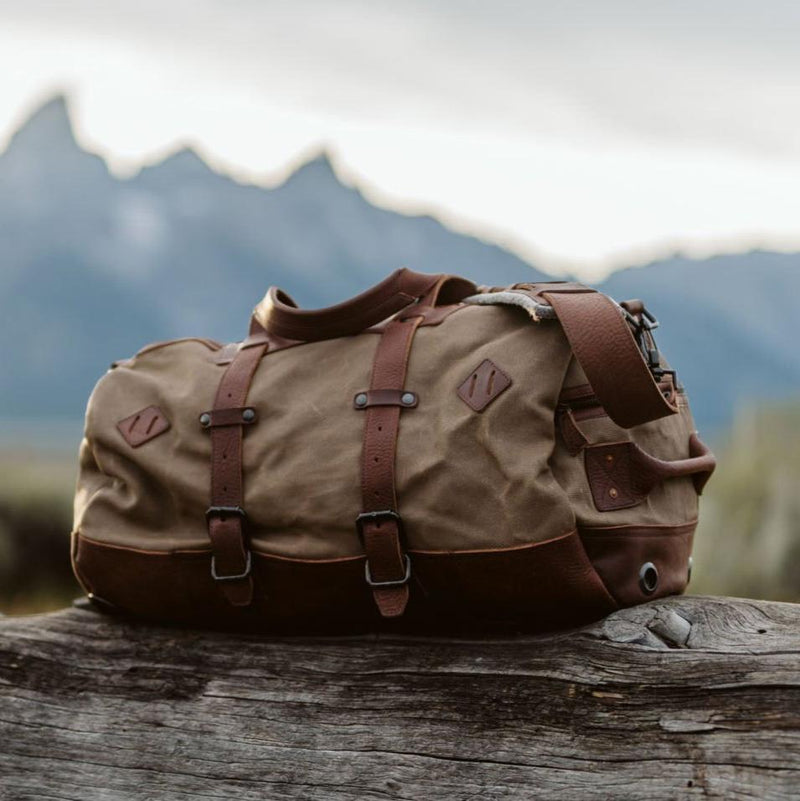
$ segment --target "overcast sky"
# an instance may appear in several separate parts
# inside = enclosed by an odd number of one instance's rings
[[[338,170],[382,204],[436,214],[452,225],[496,239],[546,266],[568,266],[592,277],[609,266],[681,249],[697,254],[762,246],[800,249],[800,2],[785,0],[585,0],[511,2],[507,0],[294,0],[285,3],[266,0],[0,0],[0,145],[33,104],[59,89],[69,92],[81,141],[106,155],[115,171],[128,171],[187,140],[217,165],[260,183],[275,183],[299,160],[323,145],[333,153]]]

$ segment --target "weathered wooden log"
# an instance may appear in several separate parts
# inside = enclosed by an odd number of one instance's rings
[[[272,638],[157,628],[78,609],[43,616],[0,619],[0,799],[353,799],[726,798],[781,799],[800,797],[800,605],[682,596],[619,612],[582,630],[537,637],[470,639],[376,636],[317,639]]]

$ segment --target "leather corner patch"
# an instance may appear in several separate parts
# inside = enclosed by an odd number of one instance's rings
[[[170,428],[170,424],[160,408],[153,405],[143,409],[118,422],[117,427],[124,438],[131,447],[136,448],[165,432]]]
[[[510,377],[503,372],[497,365],[487,358],[475,369],[459,387],[457,391],[458,396],[474,411],[481,412],[493,401],[512,384]]]

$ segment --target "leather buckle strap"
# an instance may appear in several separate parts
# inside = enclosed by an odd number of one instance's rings
[[[207,528],[212,551],[211,576],[228,602],[235,606],[247,606],[252,602],[253,592],[252,560],[245,529],[246,515],[244,509],[243,444],[244,430],[258,419],[256,409],[246,405],[247,395],[255,372],[268,347],[267,342],[245,348],[239,348],[220,380],[212,409],[200,415],[200,425],[209,430],[211,442],[211,481],[210,504],[206,512]]]
[[[395,483],[395,464],[397,440],[401,414],[404,408],[413,408],[418,400],[415,394],[404,390],[409,352],[415,331],[422,322],[422,317],[414,316],[402,321],[395,319],[389,321],[383,331],[375,353],[369,390],[358,393],[353,402],[355,410],[365,409],[365,429],[362,459],[362,512],[355,521],[366,557],[365,576],[381,616],[393,619],[403,614],[410,596],[409,584],[411,564],[404,550],[403,522],[396,510],[398,506]]]

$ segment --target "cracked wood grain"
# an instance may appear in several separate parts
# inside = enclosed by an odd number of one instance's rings
[[[538,636],[466,639],[377,635],[310,639],[273,638],[157,628],[77,608],[39,617],[0,619],[0,799],[317,799],[662,799],[701,798],[782,799],[800,797],[800,605],[681,596],[622,611],[582,630]]]

